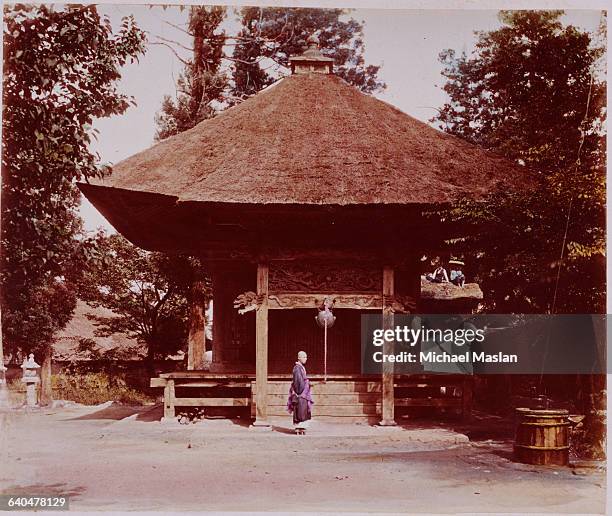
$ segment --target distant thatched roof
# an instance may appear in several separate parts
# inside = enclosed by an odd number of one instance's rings
[[[173,200],[223,203],[364,205],[369,204],[422,204],[441,203],[464,198],[480,198],[501,187],[522,187],[527,177],[525,169],[469,143],[434,129],[380,100],[362,93],[336,76],[324,74],[301,74],[284,78],[241,104],[223,112],[216,117],[133,156],[116,165],[111,177],[96,184],[130,191],[163,194]],[[83,191],[99,208],[109,210],[108,197],[117,196],[119,191],[85,187]]]
[[[87,317],[89,313],[101,317],[111,317],[115,314],[106,308],[92,308],[83,301],[79,300],[72,318],[64,330],[55,337],[53,348],[54,360],[81,360],[89,358],[89,353],[79,352],[80,343],[84,340],[94,341],[94,350],[100,353],[104,353],[112,350],[116,353],[127,355],[131,358],[139,358],[137,351],[141,348],[136,340],[124,334],[115,334],[108,337],[100,337],[95,335],[96,326],[94,321]]]

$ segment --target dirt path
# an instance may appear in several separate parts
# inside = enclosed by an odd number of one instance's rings
[[[2,415],[2,451],[0,466],[0,492],[7,494],[71,494],[71,509],[94,510],[328,511],[438,513],[478,512],[483,513],[604,513],[605,472],[595,469],[565,468],[537,468],[510,462],[508,441],[470,442],[464,434],[423,424],[387,429],[356,425],[315,424],[303,438],[290,433],[285,420],[269,432],[252,431],[245,425],[225,420],[209,420],[189,426],[159,424],[157,412],[112,406],[106,408],[77,407]]]

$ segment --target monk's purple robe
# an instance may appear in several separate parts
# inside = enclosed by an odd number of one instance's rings
[[[297,424],[311,419],[311,408],[313,403],[310,386],[305,367],[297,361],[293,370],[293,379],[290,387],[287,405],[287,411],[293,414],[293,423]]]

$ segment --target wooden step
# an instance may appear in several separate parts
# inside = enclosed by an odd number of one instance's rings
[[[336,405],[359,404],[367,404],[376,403],[381,401],[381,393],[357,393],[335,394],[320,394],[313,391],[313,399],[317,405]],[[288,396],[285,392],[284,394],[267,394],[268,404],[272,405],[285,404],[287,401]]]
[[[363,406],[349,405],[328,406],[318,407],[313,405],[312,412],[313,417],[326,416],[371,416],[380,415],[381,411],[381,407],[379,403],[378,405],[367,405]],[[268,406],[268,415],[273,416],[290,416],[285,407],[279,406]]]
[[[245,407],[250,404],[250,398],[175,398],[174,401],[175,406],[205,407],[221,407],[240,406]]]
[[[337,381],[325,383],[321,381],[317,382],[312,381],[311,384],[312,391],[317,393],[336,394],[362,392],[381,392],[381,382],[375,382]],[[275,382],[268,382],[268,394],[288,394],[291,381],[281,382],[273,381]],[[252,382],[252,390],[254,395],[257,391],[256,382]]]
[[[357,424],[365,424],[374,425],[379,423],[381,419],[381,415],[359,416],[323,416],[319,415],[315,417],[315,421],[319,421],[325,423]]]
[[[324,416],[318,415],[312,419],[313,424],[312,428],[314,429],[317,422],[326,423],[355,424],[374,425],[379,423],[381,419],[380,416]],[[271,424],[280,424],[284,426],[287,424],[287,421],[291,421],[291,415],[285,414],[281,416],[269,416],[269,420]]]

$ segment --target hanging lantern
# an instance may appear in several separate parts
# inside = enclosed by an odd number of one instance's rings
[[[327,330],[334,325],[336,318],[333,314],[332,310],[334,302],[335,301],[327,297],[326,297],[323,302],[319,307],[319,311],[315,319],[318,325],[324,329],[324,382],[327,382]]]
[[[331,328],[334,324],[336,318],[333,314],[332,310],[334,301],[329,298],[325,298],[325,299],[318,309],[319,310],[318,314],[315,318],[318,325],[323,328]]]

